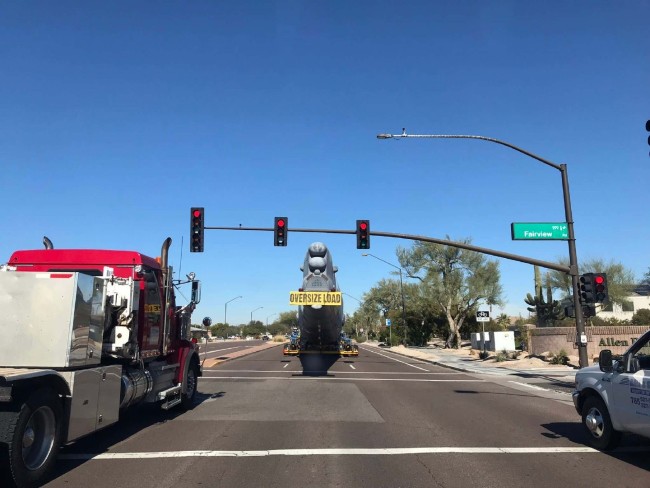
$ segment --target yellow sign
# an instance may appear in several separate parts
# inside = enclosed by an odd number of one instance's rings
[[[329,306],[340,306],[342,303],[342,292],[304,292],[294,291],[290,293],[290,305],[297,305],[310,306],[314,305]]]
[[[145,313],[160,313],[161,308],[160,305],[154,304],[145,304],[144,309]]]

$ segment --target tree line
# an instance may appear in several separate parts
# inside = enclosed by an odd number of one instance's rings
[[[399,279],[383,279],[363,295],[360,307],[351,315],[346,315],[345,332],[360,342],[366,339],[385,341],[392,337],[392,344],[406,343],[418,346],[426,345],[432,337],[443,337],[445,347],[460,347],[462,337],[468,337],[469,333],[481,330],[504,330],[510,325],[534,324],[538,326],[575,326],[575,319],[566,316],[565,308],[573,302],[570,276],[558,271],[550,270],[543,273],[534,266],[534,295],[530,293],[520,299],[528,305],[531,316],[525,319],[520,317],[512,324],[505,313],[484,324],[476,323],[476,312],[481,305],[500,307],[504,305],[499,262],[477,252],[444,245],[417,241],[409,248],[398,247],[396,253],[400,266],[411,281],[404,281],[401,288]],[[614,304],[626,304],[632,291],[641,284],[650,287],[650,267],[641,281],[635,284],[634,273],[620,263],[598,259],[589,259],[580,264],[580,273],[598,272],[607,274],[610,303],[604,306],[609,308]],[[219,323],[210,327],[213,337],[227,337],[235,335],[260,335],[267,332],[273,335],[284,335],[297,325],[297,312],[292,310],[283,312],[267,328],[260,320],[237,326]],[[633,318],[631,324],[650,325],[650,310],[639,310]],[[606,325],[602,319],[594,316],[587,325]],[[568,266],[568,258],[558,258],[557,263]],[[471,245],[471,237],[457,241]],[[402,292],[406,306],[402,314]],[[391,328],[386,327],[386,319],[391,320]]]
[[[480,305],[503,306],[503,292],[500,280],[499,263],[479,253],[439,244],[416,242],[408,249],[399,247],[396,253],[401,267],[414,282],[404,283],[403,288],[406,303],[404,320],[402,316],[402,302],[399,279],[382,279],[364,295],[361,307],[346,321],[346,329],[348,333],[361,339],[370,338],[386,341],[390,334],[393,343],[407,343],[413,345],[425,345],[433,336],[445,338],[445,347],[460,347],[461,336],[468,337],[470,332],[480,331],[483,326],[474,319]],[[570,275],[551,270],[542,275],[535,266],[535,295],[522,296],[522,301],[530,305],[531,316],[526,319],[520,317],[512,325],[509,316],[502,314],[484,325],[485,330],[504,330],[510,325],[515,326],[530,322],[539,326],[575,326],[575,319],[566,316],[565,309],[573,303]],[[636,287],[634,273],[619,262],[591,259],[580,264],[580,273],[603,272],[607,274],[610,303],[604,305],[606,310],[616,304],[625,304]],[[650,325],[650,309],[636,312],[630,324]],[[589,325],[606,325],[606,321],[598,317],[590,318]],[[650,287],[650,268],[640,283]],[[568,267],[568,259],[560,258],[556,262]],[[392,325],[390,330],[384,325],[389,318]],[[471,243],[471,238],[458,240],[467,244]]]

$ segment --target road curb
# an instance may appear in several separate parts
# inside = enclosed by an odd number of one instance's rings
[[[256,346],[251,348],[225,355],[219,358],[209,359],[207,358],[203,360],[202,365],[202,369],[211,368],[228,361],[250,355],[264,350],[283,345],[285,343],[279,343],[273,342],[273,343]]]

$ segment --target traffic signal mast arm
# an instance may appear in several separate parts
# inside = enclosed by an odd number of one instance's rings
[[[493,256],[516,261],[539,266],[569,274],[570,272],[570,267],[555,263],[513,254],[454,241],[415,235],[376,231],[370,231],[368,235],[427,242],[465,249]],[[302,228],[292,228],[290,232],[335,234],[349,234],[356,235],[357,230],[314,229]],[[244,227],[204,226],[208,230],[227,230],[250,231],[263,231],[274,232],[274,228],[264,227]]]

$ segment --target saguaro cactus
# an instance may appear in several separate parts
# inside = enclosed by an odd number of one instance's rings
[[[548,281],[546,286],[547,296],[544,301],[540,270],[536,265],[534,268],[535,278],[535,297],[528,293],[524,301],[529,305],[528,310],[535,313],[537,318],[537,325],[540,327],[548,327],[553,326],[555,320],[560,320],[565,316],[558,301],[553,300],[551,287]]]

